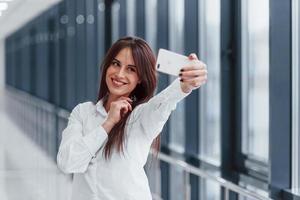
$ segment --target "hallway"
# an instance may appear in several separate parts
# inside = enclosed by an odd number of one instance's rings
[[[5,131],[8,134],[0,134],[0,194],[1,200],[20,200],[18,199],[27,200],[63,200],[67,199],[70,192],[70,185],[71,181],[70,177],[64,175],[58,170],[54,161],[35,143],[29,138],[22,131],[14,122],[7,113],[4,105],[5,101],[3,95],[1,95],[0,118],[1,132]]]

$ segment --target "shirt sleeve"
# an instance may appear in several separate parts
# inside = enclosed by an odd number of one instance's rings
[[[140,105],[136,107],[134,117],[137,121],[136,122],[140,125],[143,130],[143,133],[145,133],[147,138],[151,141],[162,131],[164,125],[167,121],[172,111],[176,109],[176,104],[180,101],[185,97],[191,93],[184,93],[181,88],[180,84],[180,80],[181,79],[177,78],[166,88],[162,91],[153,97],[147,102]]]
[[[83,136],[82,119],[82,115],[80,111],[82,104],[78,104],[71,113],[69,118],[67,127],[63,130],[62,134],[62,138],[61,142],[57,156],[57,163],[59,168],[65,173],[81,173],[85,172],[91,160],[104,143],[108,136],[105,130],[100,124],[94,129],[90,132],[84,135]]]

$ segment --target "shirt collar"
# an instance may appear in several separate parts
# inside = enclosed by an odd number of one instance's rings
[[[96,106],[96,110],[103,116],[106,117],[107,115],[107,113],[103,105],[103,99],[101,99],[97,102]]]

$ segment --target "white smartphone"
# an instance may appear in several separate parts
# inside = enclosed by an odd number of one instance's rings
[[[156,63],[156,69],[160,72],[165,73],[171,75],[178,76],[180,72],[180,69],[185,66],[190,65],[192,61],[186,56],[164,49],[159,49],[158,55]]]

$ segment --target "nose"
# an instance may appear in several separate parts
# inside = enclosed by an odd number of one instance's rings
[[[118,74],[117,72],[118,77],[124,77],[125,75],[125,68],[123,65],[118,72]]]

